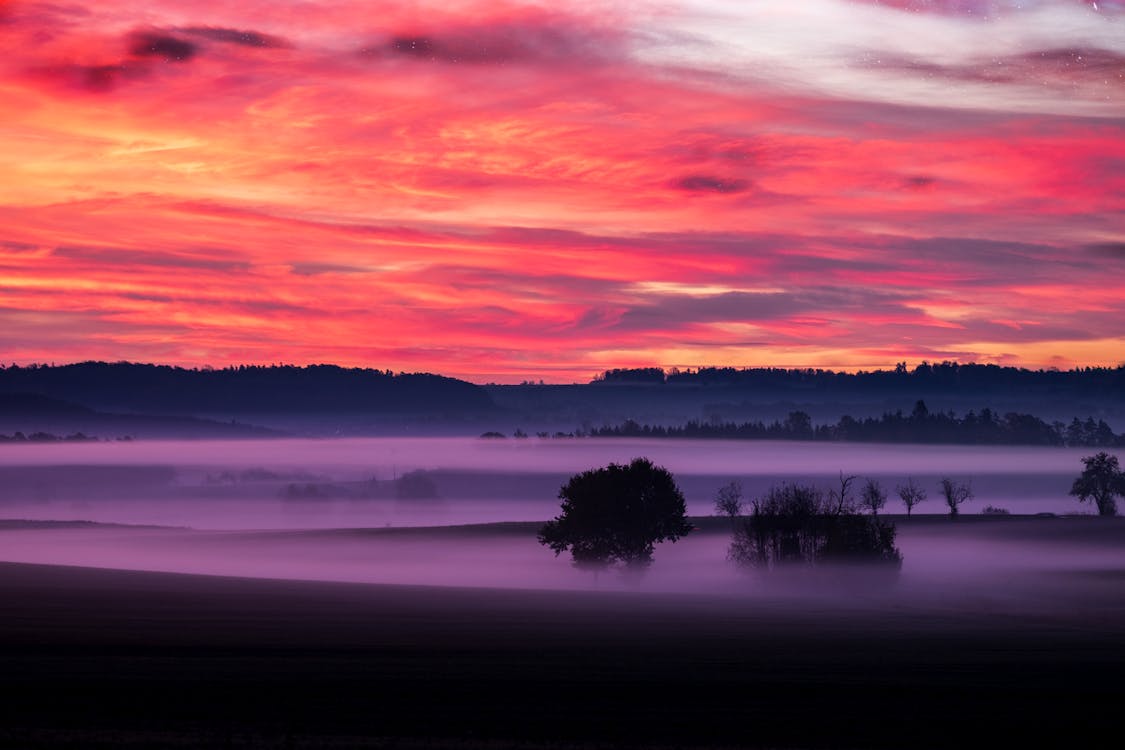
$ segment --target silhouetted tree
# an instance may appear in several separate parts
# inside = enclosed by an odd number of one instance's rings
[[[569,549],[575,564],[584,567],[605,568],[617,560],[630,567],[644,567],[651,562],[654,544],[666,540],[674,542],[693,530],[686,518],[686,503],[670,472],[645,458],[637,458],[627,465],[612,463],[603,468],[589,470],[573,476],[560,490],[561,514],[541,527],[537,539],[558,555]]]
[[[729,517],[732,523],[742,513],[742,485],[736,481],[732,481],[718,489],[714,507],[717,513]]]
[[[947,477],[943,477],[940,482],[942,495],[950,511],[951,518],[956,518],[959,514],[959,506],[967,500],[972,499],[974,495],[969,484],[956,482]]]
[[[784,424],[784,429],[787,437],[798,439],[812,439],[814,434],[810,415],[802,411],[795,411],[789,413]]]
[[[913,508],[926,499],[927,494],[924,488],[915,485],[912,478],[908,478],[907,485],[899,485],[895,488],[897,493],[907,509],[907,515],[910,516]]]
[[[911,418],[917,421],[924,421],[929,418],[930,414],[928,408],[923,400],[917,400],[912,412]]]
[[[868,478],[865,482],[864,486],[861,492],[861,506],[871,511],[872,516],[877,516],[878,511],[884,507],[887,497],[887,493],[881,486],[878,481]]]
[[[1117,512],[1115,496],[1125,497],[1125,475],[1120,468],[1118,458],[1103,451],[1095,455],[1082,458],[1085,468],[1079,477],[1075,479],[1069,494],[1076,496],[1082,502],[1093,500],[1100,516],[1114,516]]]
[[[857,476],[853,475],[845,476],[841,471],[839,475],[839,489],[829,491],[829,498],[833,506],[833,512],[840,514],[854,511],[855,507],[854,500],[851,493],[851,486]]]

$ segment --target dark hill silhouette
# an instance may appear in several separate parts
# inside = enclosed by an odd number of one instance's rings
[[[310,413],[461,414],[492,411],[493,401],[483,389],[468,382],[430,374],[410,374],[327,365],[297,366],[240,366],[221,369],[190,369],[161,365],[129,363],[85,362],[59,366],[6,367],[0,370],[0,393],[31,393],[83,403],[98,409],[154,414],[245,414]]]
[[[707,422],[734,422],[784,420],[789,413],[803,410],[819,423],[834,422],[847,413],[859,420],[909,408],[921,398],[936,412],[979,410],[987,406],[996,415],[1031,413],[1049,422],[1071,420],[1076,413],[1102,419],[1119,432],[1125,427],[1125,366],[1080,368],[1069,370],[1033,370],[993,365],[943,362],[908,368],[904,363],[890,369],[849,373],[818,369],[705,367],[689,370],[651,368],[611,369],[580,385],[549,385],[526,382],[520,385],[490,385],[486,388],[499,406],[520,414],[524,422],[511,424],[536,431],[572,430],[576,424],[588,431],[596,425],[620,423],[628,419],[644,424],[683,424],[692,420]]]
[[[131,437],[152,438],[238,438],[283,436],[279,431],[242,423],[210,420],[189,416],[171,416],[133,413],[127,414],[101,412],[82,405],[33,393],[0,393],[0,442],[48,442]]]
[[[93,410],[87,407],[67,401],[52,398],[36,393],[0,393],[0,418],[6,418],[30,416],[34,417],[87,415],[92,414]]]

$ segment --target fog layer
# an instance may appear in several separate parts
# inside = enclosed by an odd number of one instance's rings
[[[976,498],[961,509],[970,515],[991,504],[1019,514],[1043,512],[1068,513],[1088,510],[1066,495],[1086,449],[1005,447],[844,444],[779,442],[570,439],[367,438],[329,440],[162,441],[0,446],[0,517],[182,526],[200,529],[267,529],[356,528],[544,520],[558,513],[557,489],[575,472],[644,455],[672,471],[685,494],[691,515],[708,515],[718,487],[733,479],[742,481],[747,497],[756,496],[778,481],[799,479],[830,487],[840,472],[878,478],[891,493],[886,512],[901,512],[892,488],[910,477],[928,490],[930,498],[914,512],[943,513],[936,484],[942,475],[971,482]]]
[[[613,440],[348,439],[113,443],[11,446],[0,451],[0,520],[0,560],[7,561],[257,577],[465,587],[642,590],[688,595],[799,597],[811,594],[841,603],[927,600],[927,606],[1020,612],[1119,606],[1125,565],[1125,523],[1121,519],[1030,517],[1030,513],[1084,510],[1066,491],[1081,465],[1081,449]],[[658,545],[654,564],[641,576],[580,571],[536,542],[537,525],[559,512],[558,489],[570,473],[646,455],[674,472],[694,516],[711,516],[716,489],[732,479],[742,480],[748,500],[778,481],[801,480],[832,488],[841,472],[878,478],[892,493],[885,512],[902,514],[892,488],[910,477],[930,491],[913,518],[896,517],[904,564],[897,579],[805,570],[766,575],[749,573],[727,562],[730,524],[715,518],[678,543]],[[962,507],[962,520],[946,519],[936,483],[944,475],[971,482],[977,497]],[[982,516],[986,505],[1003,507],[1022,517]]]

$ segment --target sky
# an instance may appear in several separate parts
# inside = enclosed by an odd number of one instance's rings
[[[611,367],[730,365],[869,369],[936,359],[1054,367],[1125,364],[1125,0],[622,0],[614,2],[429,2],[200,0],[0,2],[0,314],[0,362],[149,361],[189,366],[320,362],[447,374],[479,382],[578,382]]]

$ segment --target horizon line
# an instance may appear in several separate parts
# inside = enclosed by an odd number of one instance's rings
[[[808,371],[855,375],[862,373],[895,372],[901,364],[909,372],[915,372],[920,366],[954,365],[960,367],[993,367],[1038,372],[1076,372],[1088,370],[1113,370],[1125,368],[1125,359],[1114,365],[1076,364],[1065,369],[1055,365],[1047,366],[1028,363],[1014,364],[982,361],[936,360],[921,359],[912,364],[908,360],[887,364],[833,366],[780,364],[756,364],[638,365],[606,367],[595,372],[583,381],[547,380],[543,372],[531,375],[524,373],[498,373],[487,375],[458,373],[452,374],[428,370],[398,370],[370,365],[347,365],[324,361],[255,363],[247,362],[219,365],[130,360],[106,360],[85,359],[63,362],[0,362],[0,371],[12,369],[58,368],[89,364],[153,366],[201,372],[235,370],[241,367],[254,368],[289,368],[334,367],[345,370],[361,370],[399,375],[427,375],[450,378],[480,386],[495,385],[584,385],[596,382],[607,373],[652,370],[661,369],[665,377],[676,374],[690,374],[708,369],[744,371],[761,370]]]

